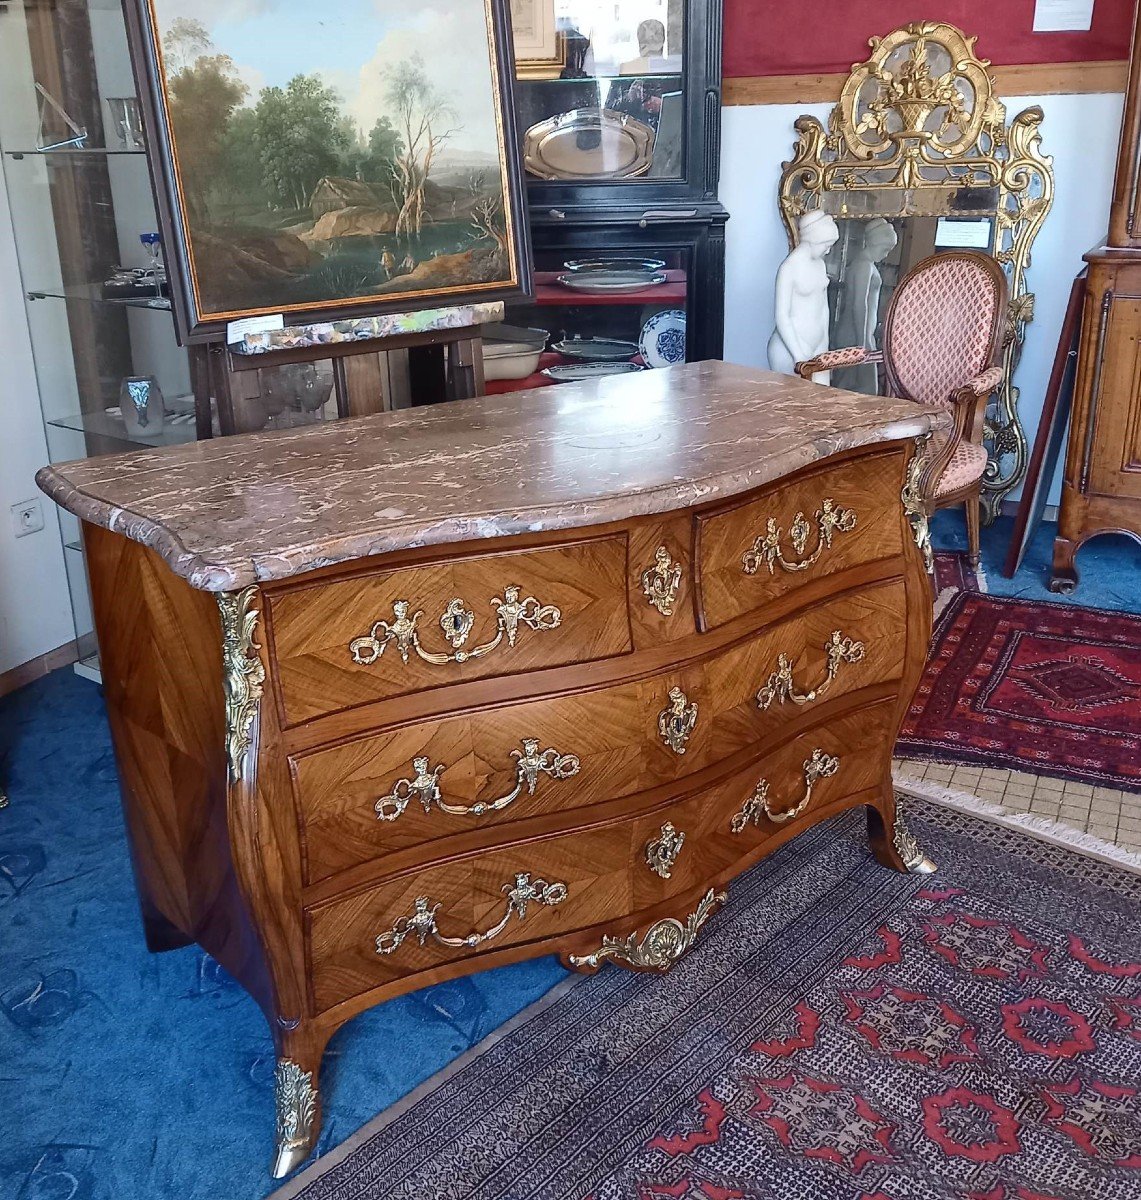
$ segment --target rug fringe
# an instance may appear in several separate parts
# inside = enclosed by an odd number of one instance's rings
[[[984,594],[989,594],[989,587],[984,568],[980,560],[979,566],[975,572],[977,590]]]
[[[1040,840],[1062,845],[1079,853],[1141,873],[1141,856],[1105,840],[1054,820],[1033,814],[1015,812],[1003,806],[984,801],[968,793],[948,788],[922,780],[893,777],[895,789],[905,795],[928,800],[1020,830]]]
[[[945,608],[958,593],[958,589],[952,586],[943,589],[938,595],[935,601],[933,609],[933,620],[938,620]]]

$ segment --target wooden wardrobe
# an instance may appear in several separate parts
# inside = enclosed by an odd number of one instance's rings
[[[1089,265],[1080,349],[1050,589],[1068,595],[1077,586],[1076,553],[1089,538],[1109,532],[1127,533],[1141,543],[1141,60],[1141,9],[1135,14],[1130,66],[1107,241],[1084,256]]]

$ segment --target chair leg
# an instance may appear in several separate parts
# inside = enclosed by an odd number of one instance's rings
[[[964,500],[968,541],[968,559],[972,570],[978,571],[980,564],[980,494],[978,490]]]

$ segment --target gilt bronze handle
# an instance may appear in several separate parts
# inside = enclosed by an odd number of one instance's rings
[[[792,666],[788,657],[782,653],[778,656],[777,667],[756,694],[756,702],[763,712],[774,703],[792,702],[797,705],[812,703],[821,697],[830,687],[836,678],[843,663],[855,664],[865,657],[865,647],[863,643],[844,637],[840,630],[835,630],[824,647],[827,658],[826,674],[823,680],[807,692],[798,692],[794,683]]]
[[[786,823],[803,813],[811,802],[814,786],[820,779],[834,776],[840,767],[840,758],[826,754],[821,748],[816,748],[809,759],[803,763],[805,791],[800,801],[794,807],[778,812],[773,810],[769,801],[769,785],[765,777],[759,780],[752,795],[745,801],[741,809],[731,819],[732,833],[739,834],[751,824],[759,826],[762,815],[777,824]]]
[[[430,937],[440,945],[451,948],[473,948],[498,936],[507,927],[513,915],[525,920],[531,902],[551,907],[561,904],[568,896],[567,886],[561,882],[549,883],[541,879],[532,880],[529,873],[516,873],[514,883],[505,883],[501,889],[507,898],[506,909],[500,920],[489,929],[457,937],[446,936],[440,932],[436,919],[441,903],[432,904],[427,896],[416,897],[413,914],[396,919],[391,929],[380,934],[376,939],[376,954],[391,955],[412,935],[422,948]]]
[[[763,564],[772,575],[777,565],[787,572],[804,571],[819,559],[824,550],[831,547],[834,532],[849,532],[855,528],[857,517],[855,511],[836,504],[831,498],[826,498],[815,516],[817,539],[816,547],[811,554],[804,554],[813,528],[802,511],[798,511],[788,532],[795,558],[785,558],[781,544],[783,533],[774,517],[767,518],[765,534],[757,537],[742,558],[742,569],[746,575],[755,575]]]
[[[580,759],[574,755],[563,755],[550,748],[539,752],[539,740],[532,738],[522,738],[522,750],[512,750],[511,755],[516,761],[516,784],[512,790],[494,800],[465,805],[450,803],[443,798],[439,785],[439,778],[447,768],[443,763],[431,768],[427,756],[414,758],[412,765],[412,777],[397,780],[390,792],[377,800],[374,806],[378,820],[393,821],[402,815],[414,796],[428,814],[434,806],[449,814],[464,816],[481,816],[504,809],[516,800],[524,789],[533,796],[540,774],[545,774],[556,780],[564,780],[577,774],[580,769]]]
[[[643,571],[641,575],[641,582],[643,593],[649,603],[663,616],[672,616],[682,575],[682,567],[674,562],[666,547],[662,545],[656,548],[654,564]]]
[[[552,630],[561,624],[561,611],[553,605],[543,605],[532,596],[519,600],[520,587],[512,585],[506,588],[503,597],[495,597],[489,602],[497,611],[495,636],[489,641],[468,650],[463,649],[474,624],[474,614],[458,596],[449,602],[439,620],[445,639],[452,647],[452,652],[428,651],[420,642],[418,624],[424,610],[417,610],[409,616],[410,602],[401,598],[393,603],[393,621],[379,620],[373,624],[368,634],[351,640],[348,649],[353,662],[367,667],[379,659],[390,642],[394,643],[404,663],[408,663],[412,651],[426,662],[437,665],[453,662],[460,663],[486,655],[496,648],[506,636],[509,647],[515,646],[520,624],[538,631]]]

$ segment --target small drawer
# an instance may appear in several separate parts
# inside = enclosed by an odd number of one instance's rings
[[[301,827],[305,882],[311,884],[394,851],[431,844],[443,838],[554,812],[576,812],[704,770],[771,737],[789,718],[873,684],[891,683],[901,678],[906,647],[904,584],[898,579],[813,607],[703,661],[668,669],[655,676],[572,695],[506,705],[387,730],[294,757],[291,762]],[[675,749],[662,732],[671,733],[671,688],[682,692]],[[697,712],[686,733],[692,705]]]
[[[628,653],[632,648],[627,602],[627,549],[624,535],[575,542],[550,548],[447,559],[270,592],[268,603],[280,695],[287,725],[369,702],[460,682],[590,661]]]
[[[604,923],[620,925],[625,913],[633,930],[638,912],[724,876],[782,828],[810,824],[821,810],[881,784],[889,768],[889,735],[893,704],[884,701],[804,733],[757,764],[716,785],[647,813],[473,854],[405,875],[307,909],[306,923],[315,1009],[320,1012],[374,987],[507,946],[547,939]]]
[[[699,628],[712,630],[804,584],[859,565],[901,554],[904,519],[900,496],[903,483],[904,457],[902,448],[893,448],[831,467],[825,466],[799,474],[753,500],[698,516]]]

